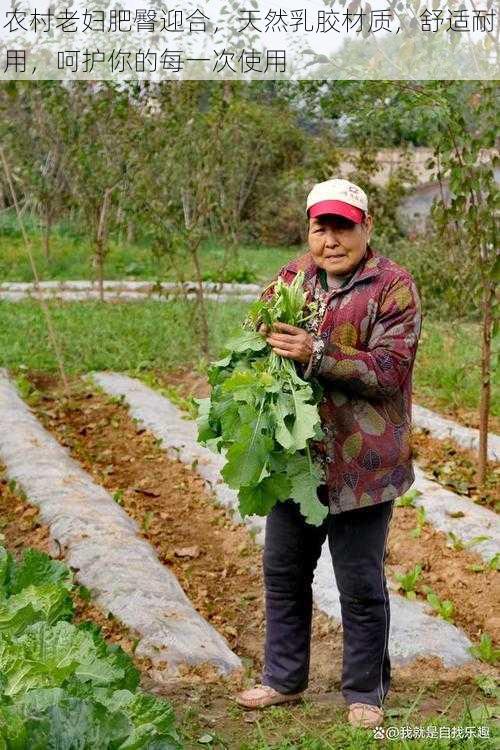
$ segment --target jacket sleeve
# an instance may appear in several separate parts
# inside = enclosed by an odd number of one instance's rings
[[[328,342],[319,335],[313,335],[313,352],[303,376],[306,380],[313,377],[323,378],[359,395],[376,398],[390,397],[397,393],[413,364],[421,330],[421,304],[416,286],[411,276],[399,276],[391,282],[379,307],[368,343],[364,349],[358,348],[358,330],[350,323],[345,323],[333,328]]]

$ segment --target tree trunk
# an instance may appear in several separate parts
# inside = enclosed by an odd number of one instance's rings
[[[96,235],[96,256],[98,275],[99,298],[102,303],[104,300],[103,284],[104,268],[104,262],[106,251],[106,228],[107,212],[112,189],[108,187],[105,191],[101,207],[99,220]]]
[[[50,262],[50,240],[52,224],[53,219],[52,212],[49,207],[46,212],[44,234],[44,256],[47,262]]]
[[[133,222],[129,220],[127,223],[127,231],[126,238],[127,244],[132,244],[134,240],[134,226]]]
[[[490,380],[491,376],[491,342],[493,319],[492,310],[492,306],[494,294],[494,285],[491,279],[487,279],[483,289],[483,330],[481,364],[481,386],[480,409],[479,444],[478,483],[479,487],[483,487],[485,482],[487,463],[488,424],[489,419],[491,388]]]
[[[104,300],[103,280],[104,272],[104,246],[103,239],[98,232],[96,236],[95,245],[95,264],[97,272],[98,287],[99,293],[99,298],[102,303]]]
[[[197,285],[197,301],[201,327],[201,347],[204,355],[208,360],[209,356],[209,332],[207,315],[203,287],[203,282],[198,253],[199,242],[195,242],[191,248],[191,253],[195,269]]]
[[[119,245],[123,245],[123,213],[122,209],[119,204],[116,209],[115,216],[115,222],[118,229],[118,241]]]

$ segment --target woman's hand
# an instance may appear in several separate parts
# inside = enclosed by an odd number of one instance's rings
[[[311,335],[301,328],[283,323],[277,322],[273,324],[273,329],[266,338],[267,342],[272,346],[274,352],[280,355],[294,360],[302,364],[308,364],[313,350],[312,346],[313,340]],[[268,328],[264,324],[258,329]],[[261,331],[265,334],[268,331]]]

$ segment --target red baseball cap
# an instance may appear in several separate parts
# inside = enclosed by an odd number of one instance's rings
[[[342,216],[356,223],[361,224],[368,209],[368,201],[366,193],[359,187],[344,179],[333,179],[315,184],[307,198],[307,214],[311,219],[326,214],[334,214]]]

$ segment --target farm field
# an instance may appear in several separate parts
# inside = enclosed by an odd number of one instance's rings
[[[254,245],[239,246],[237,254],[225,250],[218,242],[207,240],[201,250],[203,280],[243,282],[265,282],[267,277],[271,277],[288,260],[301,252],[301,247],[273,247]],[[168,256],[155,258],[148,242],[128,243],[123,239],[112,240],[106,262],[106,279],[151,279],[176,280],[180,276],[190,281],[196,276],[192,261],[188,258],[173,260]],[[45,258],[38,233],[30,234],[34,256],[41,280],[75,280],[95,278],[95,272],[89,262],[89,250],[82,237],[66,235],[62,227],[53,237],[50,261]],[[13,227],[14,237],[9,237],[9,231],[0,225],[0,276],[3,281],[32,281],[32,271],[21,240]]]
[[[228,700],[228,694],[259,675],[264,622],[260,552],[254,540],[243,527],[234,523],[227,511],[209,501],[201,479],[193,470],[167,457],[153,436],[136,425],[123,405],[75,375],[72,379],[69,397],[64,395],[56,375],[29,375],[31,390],[24,393],[42,423],[101,486],[106,487],[140,527],[142,536],[154,546],[160,560],[172,570],[198,611],[222,633],[232,648],[240,654],[246,667],[243,681],[223,680],[207,672],[186,673],[185,685],[166,690],[190,747],[196,747],[198,738],[211,736],[210,746],[234,748],[285,748],[283,737],[288,736],[291,743],[301,738],[302,748],[328,748],[344,741],[347,747],[370,747],[361,730],[348,729],[342,722],[342,705],[338,697],[341,639],[338,627],[319,610],[314,617],[312,672],[308,699],[304,706],[268,709],[264,716],[245,714]],[[492,570],[472,571],[471,566],[481,566],[482,560],[471,550],[456,551],[448,549],[445,536],[426,525],[420,538],[410,540],[417,516],[414,508],[397,508],[389,539],[388,575],[393,577],[420,562],[425,570],[417,590],[429,583],[442,600],[449,599],[455,604],[455,622],[476,643],[481,633],[496,627],[493,606],[496,572]],[[471,722],[462,715],[469,705],[477,716],[478,705],[495,706],[495,699],[483,692],[496,673],[492,666],[479,661],[455,668],[442,669],[435,657],[422,657],[408,666],[396,665],[388,710],[394,724],[423,724]],[[30,506],[3,480],[1,510],[5,536],[16,550],[30,544],[46,550],[48,532]],[[85,614],[103,624],[106,636],[130,649],[134,638],[113,619],[108,621],[94,609]],[[141,663],[142,685],[157,691],[146,664]],[[200,377],[196,389],[204,389]]]
[[[205,361],[199,357],[196,341],[185,336],[185,329],[197,324],[193,304],[180,301],[119,304],[49,302],[49,307],[70,376],[70,393],[65,395],[36,301],[13,302],[0,302],[1,338],[4,360],[21,394],[45,427],[99,485],[106,489],[138,525],[141,536],[151,544],[162,564],[173,572],[197,611],[223,636],[245,665],[243,677],[221,678],[210,670],[188,669],[182,679],[165,688],[156,684],[149,661],[135,656],[144,689],[164,697],[172,704],[185,747],[199,747],[200,737],[212,747],[251,750],[302,748],[370,747],[366,734],[345,725],[343,703],[338,694],[342,637],[339,625],[317,608],[314,615],[311,682],[306,703],[289,708],[270,708],[263,714],[242,712],[229,697],[260,677],[264,628],[264,607],[260,549],[253,537],[223,508],[213,504],[197,472],[166,456],[157,440],[130,418],[125,404],[107,396],[85,379],[86,372],[115,369],[137,377],[191,413],[194,398],[208,395]],[[417,565],[423,570],[414,586],[416,600],[427,606],[426,586],[443,602],[453,603],[452,621],[477,647],[485,633],[496,645],[500,638],[494,601],[498,599],[498,572],[474,551],[474,546],[454,549],[446,535],[425,523],[418,537],[412,538],[420,517],[415,507],[397,507],[389,536],[386,569],[395,594],[401,576],[407,585]],[[478,725],[477,717],[490,728],[497,701],[493,688],[496,675],[494,664],[476,659],[461,666],[443,667],[435,656],[422,656],[408,664],[395,664],[387,717],[395,725]],[[471,365],[477,356],[477,329],[473,323],[460,326],[428,318],[424,326],[415,369],[414,400],[469,427],[477,427],[477,373]],[[414,427],[412,441],[414,458],[439,484],[490,510],[499,509],[499,465],[490,461],[482,493],[475,486],[475,454],[449,440],[439,440]],[[18,497],[5,478],[2,485],[4,537],[10,539],[14,553],[30,545],[47,550],[48,531],[22,494]],[[241,322],[249,305],[241,302],[209,303],[211,357],[218,358],[228,337]],[[90,602],[80,602],[81,615],[99,624],[109,641],[121,644],[132,657],[137,636],[115,618],[109,619]],[[494,389],[491,424],[495,428],[500,422],[498,398]]]
[[[500,382],[495,209],[498,183],[495,86],[487,81],[225,81],[6,81],[0,96],[0,750],[416,750],[500,750]],[[313,607],[309,685],[299,701],[252,711],[238,706],[237,695],[262,681],[265,668],[284,686],[272,667],[274,647],[297,666],[302,657],[291,641],[312,592]],[[313,530],[295,544],[290,533],[272,550],[288,508],[318,527],[327,516],[326,489],[332,515],[311,581],[304,564]],[[345,703],[351,700],[384,704],[374,726],[363,728]],[[284,265],[308,250],[308,262],[288,268],[271,292],[270,281]],[[272,637],[273,606],[281,613],[290,636]],[[390,656],[390,690],[381,701],[387,667]],[[414,364],[411,393],[406,379],[408,362]],[[284,501],[271,521],[265,513]]]
[[[112,369],[131,372],[153,370],[204,369],[196,340],[184,335],[184,331],[198,325],[194,307],[181,301],[162,303],[152,302],[133,303],[132,313],[126,305],[103,305],[84,302],[76,304],[50,303],[54,326],[61,340],[68,372],[85,372],[95,369]],[[424,320],[414,373],[414,390],[416,400],[471,427],[477,427],[477,416],[479,372],[476,364],[479,350],[479,327],[473,323],[458,324],[429,317]],[[2,363],[10,368],[24,368],[34,371],[53,371],[57,369],[57,362],[48,342],[44,323],[37,301],[26,300],[14,303],[0,301],[0,345],[2,349]],[[207,301],[211,355],[215,359],[223,348],[225,339],[236,330],[246,314],[248,303],[238,302],[220,304]],[[490,430],[500,433],[500,376],[497,370],[493,374]]]

